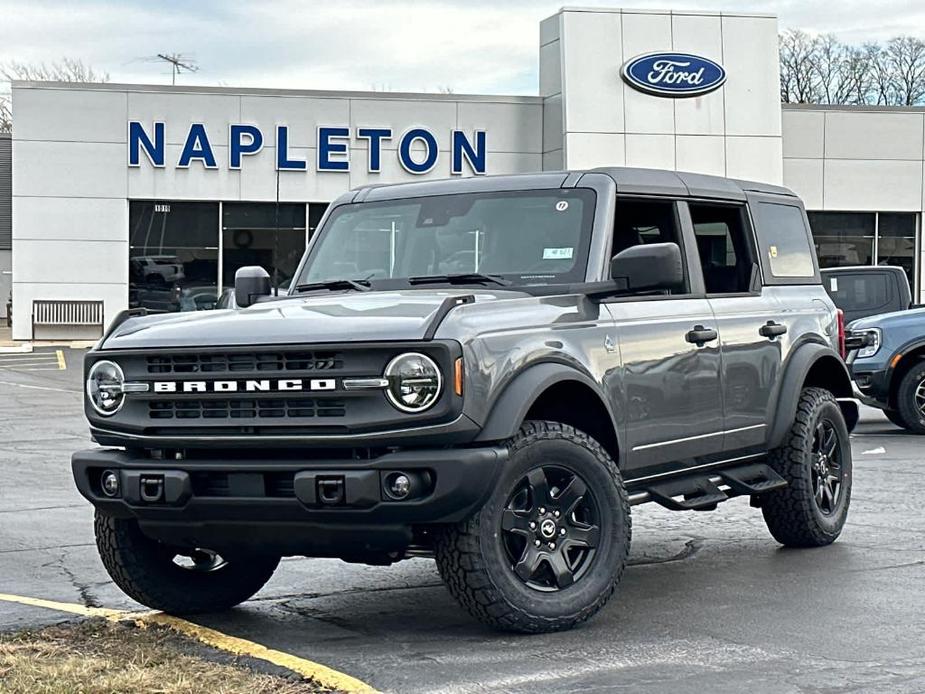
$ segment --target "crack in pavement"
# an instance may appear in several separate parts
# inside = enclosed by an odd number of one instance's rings
[[[62,554],[54,564],[69,580],[73,588],[77,591],[83,605],[87,607],[101,608],[103,606],[101,601],[94,595],[89,585],[78,580],[74,573],[65,565],[65,558]]]
[[[661,558],[641,557],[637,559],[632,559],[627,562],[626,566],[642,566],[662,564],[686,560],[692,558],[703,548],[704,540],[695,538],[687,541],[683,549],[674,555],[667,557]]]

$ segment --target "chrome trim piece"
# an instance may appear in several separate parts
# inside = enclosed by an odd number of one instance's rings
[[[766,423],[733,429],[698,435],[661,442],[641,445],[632,448],[633,451],[638,451],[697,440],[730,434],[733,434],[766,427]]]
[[[390,381],[386,378],[352,378],[343,380],[342,384],[345,390],[379,390],[387,388]]]
[[[121,391],[123,394],[134,393],[145,393],[150,391],[150,384],[137,382],[127,382],[122,384]]]

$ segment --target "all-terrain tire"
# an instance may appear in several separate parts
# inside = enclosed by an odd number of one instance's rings
[[[906,421],[902,416],[898,410],[884,409],[883,413],[890,422],[901,428],[908,428]]]
[[[925,434],[925,362],[920,362],[914,366],[904,375],[899,384],[896,395],[896,402],[898,411],[905,424],[901,425],[908,430],[918,434]]]
[[[767,526],[773,537],[781,544],[792,547],[816,547],[830,544],[836,540],[844,525],[850,503],[852,472],[851,450],[848,430],[836,399],[829,391],[814,387],[802,389],[794,422],[782,445],[770,453],[768,463],[789,483],[786,488],[767,494],[763,499],[762,510]],[[814,467],[819,461],[814,449],[817,428],[827,422],[835,435],[841,478],[839,491],[829,509],[822,508],[814,487]]]
[[[508,443],[510,455],[491,497],[473,518],[448,528],[439,535],[435,546],[438,569],[450,593],[471,615],[490,626],[507,631],[534,633],[557,631],[571,628],[595,615],[612,596],[623,572],[629,550],[631,534],[630,508],[620,472],[615,462],[597,441],[571,426],[549,421],[527,421]],[[520,480],[547,466],[557,466],[582,477],[599,511],[599,544],[584,573],[571,584],[550,592],[538,590],[516,575],[503,543],[501,517]],[[549,497],[556,504],[554,488]]]
[[[183,567],[173,562],[176,551],[144,535],[134,520],[113,517],[97,512],[95,516],[95,530],[97,547],[105,568],[118,587],[134,600],[153,609],[176,614],[186,614],[223,611],[247,600],[260,590],[271,577],[279,562],[279,557],[250,557],[245,560],[231,560],[211,570],[201,571]]]

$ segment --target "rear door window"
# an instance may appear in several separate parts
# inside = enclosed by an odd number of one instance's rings
[[[759,256],[768,280],[776,284],[789,284],[814,283],[818,281],[814,250],[811,243],[804,213],[800,207],[788,204],[757,201],[751,205],[759,243]]]

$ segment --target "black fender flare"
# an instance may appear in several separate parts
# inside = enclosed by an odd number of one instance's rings
[[[480,433],[475,440],[479,442],[506,440],[516,434],[534,402],[550,387],[560,382],[571,381],[577,382],[588,387],[597,395],[608,414],[619,446],[620,437],[616,419],[607,398],[602,395],[600,387],[592,378],[578,370],[565,364],[550,362],[544,362],[527,367],[511,379],[500,395],[495,400],[490,410]]]
[[[801,391],[812,367],[822,359],[831,358],[840,366],[839,382],[831,384],[829,388],[838,400],[849,431],[853,430],[859,418],[857,402],[854,400],[850,375],[842,359],[830,346],[812,342],[795,347],[785,366],[780,381],[773,419],[768,438],[768,447],[772,449],[780,445],[793,423],[796,413]]]
[[[898,348],[894,350],[889,359],[886,371],[886,378],[891,395],[893,390],[893,381],[897,368],[901,365],[905,365],[905,361],[910,353],[920,349],[925,348],[925,338],[917,337],[908,341]],[[894,360],[899,355],[903,355],[898,363],[894,366]]]

